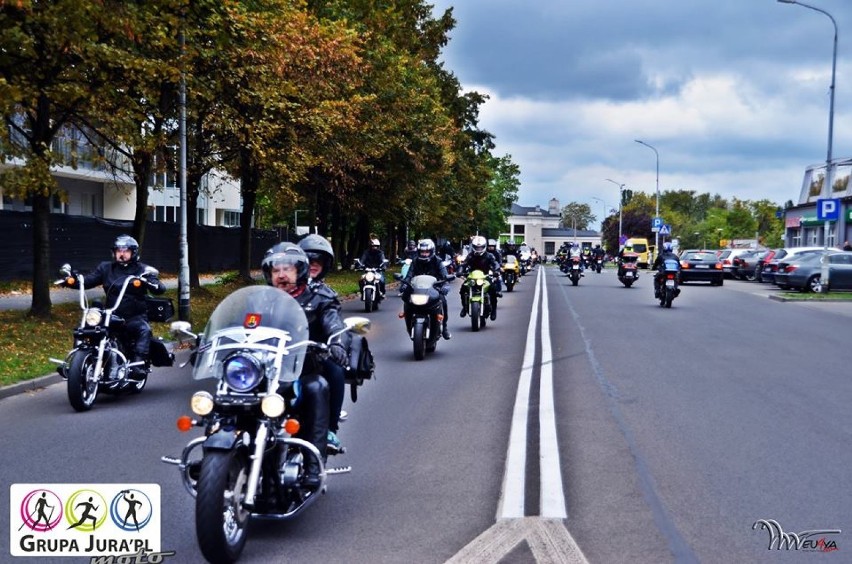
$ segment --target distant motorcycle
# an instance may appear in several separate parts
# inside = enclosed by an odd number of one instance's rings
[[[309,340],[307,319],[298,302],[286,293],[268,286],[251,286],[237,290],[224,299],[213,312],[202,335],[193,334],[187,322],[172,323],[173,333],[193,338],[196,344],[192,358],[194,380],[215,380],[214,392],[199,391],[192,395],[191,408],[196,418],[180,416],[177,429],[189,432],[194,426],[203,429],[203,435],[189,441],[180,457],[161,457],[163,462],[178,466],[184,486],[195,500],[195,527],[198,546],[209,562],[236,562],[244,548],[252,520],[287,520],[299,515],[326,491],[326,482],[328,474],[348,472],[350,468],[328,469],[320,452],[312,443],[297,437],[301,418],[299,377],[307,354],[318,360],[328,357],[328,344]],[[344,330],[329,337],[328,343],[345,331],[365,333],[371,324],[367,318],[346,318]],[[308,460],[318,463],[320,483],[311,483],[305,479]]]
[[[381,289],[384,278],[384,272],[388,265],[389,261],[385,260],[381,267],[375,268],[364,266],[359,259],[355,259],[354,269],[363,272],[359,281],[360,295],[361,299],[364,304],[364,311],[369,313],[378,309],[378,304],[384,298]]]
[[[593,269],[599,274],[600,274],[603,268],[603,258],[601,257],[595,257],[593,265]]]
[[[660,277],[660,283],[657,297],[660,303],[660,307],[671,308],[672,302],[680,293],[678,282],[679,264],[676,260],[665,260],[662,272],[658,273]]]
[[[416,360],[424,360],[426,352],[434,352],[441,337],[443,317],[443,306],[440,289],[445,283],[429,275],[419,275],[414,277],[408,282],[400,286],[401,298],[403,302],[403,312],[399,315],[405,320],[407,332],[413,343],[413,352]],[[401,281],[403,276],[395,273],[394,278]],[[448,281],[454,279],[455,275],[450,275]]]
[[[520,269],[518,259],[513,255],[508,255],[505,257],[506,261],[502,266],[502,274],[506,289],[509,292],[513,291],[514,285],[518,282],[520,275]]]
[[[490,316],[493,305],[490,296],[490,287],[492,283],[492,278],[480,270],[474,270],[467,274],[466,279],[463,285],[463,292],[465,296],[463,300],[463,307],[467,307],[467,314],[470,318],[471,326],[472,331],[476,332],[485,327]]]
[[[617,275],[620,282],[626,287],[631,287],[633,283],[637,281],[639,277],[638,261],[639,255],[634,253],[624,253],[623,257],[619,259],[618,271]]]
[[[115,394],[124,393],[139,393],[145,388],[149,371],[145,361],[130,362],[128,355],[134,346],[123,332],[124,319],[114,314],[130,285],[137,287],[147,283],[146,278],[150,276],[156,278],[159,273],[152,266],[139,276],[129,276],[125,278],[113,307],[106,308],[96,301],[90,306],[86,295],[85,278],[81,273],[73,277],[70,265],[64,265],[60,271],[66,278],[56,281],[57,286],[64,283],[73,284],[75,278],[79,287],[80,305],[83,312],[81,323],[74,331],[74,347],[63,360],[52,358],[48,360],[59,365],[58,371],[67,381],[67,393],[70,405],[78,412],[87,411],[92,407],[99,393]],[[174,358],[161,340],[152,338],[149,347],[149,360],[153,366],[172,366]],[[133,374],[131,369],[137,367],[145,368]]]
[[[571,281],[573,286],[578,286],[582,273],[581,268],[581,261],[582,259],[578,256],[570,257],[568,275]]]

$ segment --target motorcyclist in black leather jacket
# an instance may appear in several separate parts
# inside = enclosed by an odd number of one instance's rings
[[[139,261],[139,246],[137,241],[129,235],[119,235],[112,245],[113,261],[105,261],[99,264],[96,269],[83,277],[86,289],[102,285],[106,294],[106,307],[113,307],[126,278],[130,276],[139,276],[149,272],[144,278],[147,283],[137,287],[129,284],[121,303],[114,313],[125,320],[122,332],[134,342],[130,362],[146,361],[146,366],[135,366],[130,373],[130,377],[146,374],[149,350],[152,333],[148,321],[146,296],[148,292],[158,295],[164,293],[166,288],[160,280],[157,270]],[[69,283],[65,281],[63,285],[72,288],[79,288],[79,277],[72,274],[73,282]]]
[[[409,284],[412,278],[419,275],[430,275],[434,277],[439,281],[443,281],[447,282],[448,276],[447,270],[440,258],[436,255],[434,242],[430,239],[423,239],[418,244],[418,253],[417,258],[413,260],[405,276],[402,280],[402,284]],[[449,286],[446,282],[439,289],[442,301],[443,314],[442,337],[446,340],[451,339],[451,334],[448,330],[447,326],[448,318],[448,308],[446,296],[449,291]]]
[[[406,248],[404,252],[404,258],[407,259],[416,260],[418,252],[417,247],[417,243],[413,240],[409,240],[407,244]]]
[[[652,269],[656,271],[654,277],[654,292],[655,298],[659,298],[659,293],[661,284],[665,270],[665,260],[673,260],[679,263],[679,257],[673,251],[671,242],[664,242],[662,246],[662,252],[658,254],[653,263]],[[680,288],[678,288],[675,294],[677,296],[680,292]]]
[[[378,288],[379,292],[378,299],[383,299],[385,295],[385,281],[384,268],[386,265],[386,257],[381,249],[380,242],[376,237],[371,238],[369,247],[365,250],[360,259],[361,264],[365,267],[379,269],[379,281]]]
[[[486,249],[495,259],[497,264],[501,267],[495,272],[494,281],[496,288],[496,294],[498,297],[502,297],[502,265],[503,263],[501,251],[497,249],[497,241],[493,239],[488,239]]]
[[[309,261],[306,254],[298,245],[282,241],[268,250],[262,262],[262,270],[267,284],[285,291],[298,301],[306,315],[309,327],[309,339],[326,344],[329,337],[345,328],[340,312],[340,304],[334,292],[324,285],[309,285]],[[301,388],[301,427],[298,436],[312,443],[325,459],[327,455],[327,444],[329,425],[329,385],[322,374],[323,364],[310,354],[305,360],[300,378]],[[348,363],[349,336],[346,332],[329,345],[330,358],[342,367]],[[305,484],[313,488],[320,484],[319,465],[310,458],[305,467],[306,473]]]
[[[327,438],[327,448],[329,452],[342,450],[342,446],[338,437],[339,425],[345,394],[345,368],[330,358],[322,362],[323,366],[322,373],[329,385],[330,412],[329,417],[329,430]],[[334,253],[330,242],[319,234],[308,234],[299,241],[298,245],[305,252],[309,262],[309,286],[322,286],[326,293],[330,292],[339,300],[337,293],[324,282],[325,275],[334,267]]]
[[[498,264],[494,256],[486,250],[487,242],[485,238],[481,236],[474,236],[471,241],[471,251],[461,265],[459,274],[463,276],[474,270],[480,270],[486,274],[490,273],[496,278],[500,271],[501,265]],[[489,292],[492,305],[490,319],[495,320],[496,318],[497,300],[498,296],[496,284],[492,283],[489,288]],[[462,318],[467,315],[467,309],[468,305],[466,302],[467,296],[464,285],[462,285],[460,291],[462,306],[460,314]]]

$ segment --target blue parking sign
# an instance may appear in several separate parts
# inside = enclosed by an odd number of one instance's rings
[[[817,202],[817,219],[823,221],[835,221],[839,219],[840,209],[840,199],[819,199]]]

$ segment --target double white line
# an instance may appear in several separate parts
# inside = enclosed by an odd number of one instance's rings
[[[553,387],[552,352],[549,323],[548,302],[544,267],[538,267],[536,284],[523,361],[514,407],[502,492],[497,514],[497,520],[524,518],[527,431],[530,391],[535,359],[539,306],[541,300],[541,339],[542,347],[540,377],[539,425],[540,479],[540,517],[551,519],[565,519],[567,515],[565,504],[556,428]]]

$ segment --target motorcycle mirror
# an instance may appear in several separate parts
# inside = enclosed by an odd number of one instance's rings
[[[399,273],[393,273],[393,278],[396,280],[400,280],[400,282],[403,278],[401,274]]]
[[[65,276],[66,277],[70,276],[72,271],[71,266],[70,264],[66,263],[60,267],[59,273]]]
[[[146,266],[144,270],[143,275],[152,276],[158,278],[159,276],[159,270],[154,267],[150,266]]]
[[[188,336],[192,338],[197,338],[197,335],[192,332],[191,329],[192,328],[190,323],[186,321],[175,321],[170,324],[169,330],[171,334],[176,336],[180,335],[184,335]]]
[[[371,319],[364,317],[350,317],[345,319],[344,318],[344,323],[347,327],[347,329],[361,335],[365,334],[369,331],[371,324]]]

